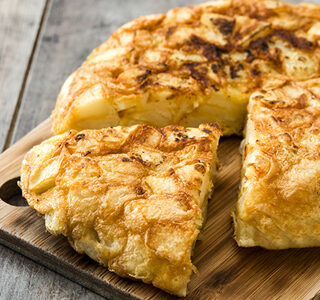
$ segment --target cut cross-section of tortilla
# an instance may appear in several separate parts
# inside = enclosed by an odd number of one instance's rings
[[[289,84],[281,88],[257,93],[251,97],[248,108],[249,112],[245,135],[242,177],[239,200],[233,215],[235,224],[235,238],[239,246],[259,246],[271,249],[320,246],[320,86],[320,79],[294,84]]]
[[[108,40],[93,51],[79,69],[70,75],[61,89],[55,108],[52,114],[53,125],[52,132],[57,135],[71,129],[98,129],[108,126],[146,124],[161,127],[172,124],[178,124],[189,127],[196,127],[200,124],[210,122],[218,123],[225,135],[237,134],[241,135],[246,114],[246,109],[250,95],[258,90],[280,87],[289,80],[294,81],[308,80],[320,76],[320,49],[319,45],[320,33],[320,5],[306,4],[295,5],[279,1],[267,0],[223,0],[209,2],[188,7],[175,8],[167,13],[141,17],[122,26],[113,33]]]
[[[138,279],[179,296],[185,296],[192,271],[196,269],[191,260],[192,250],[205,218],[208,197],[210,196],[217,165],[216,151],[221,131],[216,124],[203,124],[198,128],[186,128],[179,126],[169,126],[161,129],[145,125],[109,128],[97,130],[72,131],[53,137],[34,147],[26,156],[22,165],[20,186],[30,206],[44,216],[47,230],[53,234],[62,234],[66,236],[74,249],[80,253],[84,253],[121,276]]]

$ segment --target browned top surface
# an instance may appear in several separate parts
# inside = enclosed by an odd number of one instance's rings
[[[176,126],[170,126],[160,129],[144,125],[111,128],[78,132],[73,131],[52,138],[35,147],[27,154],[22,166],[21,175],[21,189],[30,206],[45,216],[47,230],[54,234],[64,234],[78,252],[85,253],[119,275],[139,279],[180,296],[185,296],[187,285],[194,267],[191,261],[191,250],[202,226],[208,198],[212,185],[212,177],[216,170],[217,159],[216,152],[220,131],[215,124],[204,124],[197,128],[186,129]]]
[[[289,80],[302,80],[318,77],[320,56],[319,44],[320,10],[319,6],[310,4],[293,5],[276,1],[253,1],[227,0],[226,1],[210,2],[199,5],[174,9],[166,14],[153,15],[139,18],[121,27],[103,44],[94,50],[84,63],[69,79],[61,91],[53,116],[53,132],[60,133],[72,126],[67,121],[71,118],[76,101],[83,92],[94,86],[102,88],[103,97],[119,112],[132,106],[133,101],[155,101],[160,98],[173,99],[184,97],[186,102],[195,101],[199,103],[206,100],[206,96],[213,93],[226,95],[236,102],[246,102],[251,93],[261,87],[272,87],[280,85]]]
[[[236,230],[236,238],[241,246],[252,246],[256,245],[271,248],[310,247],[320,245],[319,211],[320,145],[320,95],[319,90],[320,84],[319,79],[299,84],[293,84],[287,85],[282,88],[268,91],[262,91],[253,95],[249,103],[249,120],[247,124],[242,184],[240,199],[237,205],[237,216],[240,229]],[[240,231],[247,227],[247,234]]]

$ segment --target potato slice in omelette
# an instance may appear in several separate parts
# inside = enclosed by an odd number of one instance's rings
[[[320,103],[320,79],[300,83],[288,84],[281,88],[257,93],[252,96],[249,103],[249,113],[245,133],[242,176],[240,197],[233,215],[235,227],[235,238],[239,246],[249,247],[254,246],[260,246],[270,249],[294,248],[320,246]]]
[[[170,126],[163,128],[157,128],[146,125],[137,125],[129,127],[116,127],[97,130],[71,131],[51,138],[34,147],[25,157],[22,165],[20,186],[30,206],[45,217],[45,224],[48,231],[53,234],[62,234],[66,236],[74,249],[80,253],[84,253],[121,276],[139,279],[178,296],[185,296],[192,271],[196,269],[191,261],[192,250],[205,218],[207,203],[213,185],[212,180],[216,173],[217,163],[216,151],[221,131],[216,124],[203,124],[198,128],[186,128],[179,126]]]
[[[280,86],[289,80],[298,81],[320,77],[320,34],[320,6],[313,4],[292,5],[284,2],[269,0],[226,0],[209,2],[193,6],[176,8],[164,14],[141,17],[126,24],[114,32],[108,40],[93,51],[81,67],[69,76],[62,88],[52,115],[54,134],[59,134],[69,129],[78,130],[120,125],[124,126],[142,123],[161,127],[172,124],[194,127],[207,122],[217,122],[225,135],[237,134],[241,135],[246,114],[246,109],[250,94],[262,88],[271,88]]]

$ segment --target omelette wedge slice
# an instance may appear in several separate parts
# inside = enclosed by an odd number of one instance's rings
[[[28,152],[22,164],[20,185],[24,196],[32,208],[45,217],[45,227],[51,234],[64,234],[77,252],[86,254],[120,276],[139,279],[178,296],[185,296],[192,271],[196,269],[191,261],[192,250],[205,218],[207,203],[213,185],[212,181],[217,171],[217,159],[216,150],[221,132],[216,124],[203,124],[198,128],[185,128],[181,126],[170,126],[163,128],[157,128],[146,125],[137,125],[129,127],[116,127],[97,130],[71,131],[48,139]]]
[[[52,116],[53,123],[52,134],[60,134],[70,129],[78,130],[121,125],[126,126],[141,123],[161,127],[173,124],[178,124],[189,127],[196,127],[202,123],[211,122],[218,123],[224,135],[236,134],[241,135],[246,115],[246,109],[250,95],[262,88],[272,88],[281,86],[287,81],[300,81],[320,77],[320,29],[320,6],[313,4],[292,5],[284,2],[269,0],[226,0],[209,2],[193,6],[176,8],[167,13],[141,17],[124,25],[114,32],[108,40],[93,51],[79,69],[70,75],[62,87]]]
[[[248,109],[249,113],[245,133],[242,176],[239,200],[233,213],[235,232],[235,238],[239,246],[249,247],[254,246],[259,246],[269,249],[281,249],[320,246],[320,79],[293,84],[288,84],[281,88],[260,92],[253,95],[250,100]]]

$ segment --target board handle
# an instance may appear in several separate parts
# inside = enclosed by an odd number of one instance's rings
[[[6,203],[15,206],[26,206],[28,205],[26,201],[23,197],[20,189],[17,183],[20,179],[19,177],[20,173],[21,164],[25,154],[34,146],[41,143],[44,140],[50,137],[51,120],[47,119],[19,141],[1,154],[0,155],[0,198]]]
[[[2,184],[0,188],[0,198],[5,202],[10,205],[15,206],[28,206],[28,204],[25,198],[23,197],[22,196],[22,192],[19,186],[18,187],[18,182],[20,179],[20,177],[16,177],[9,180]]]

